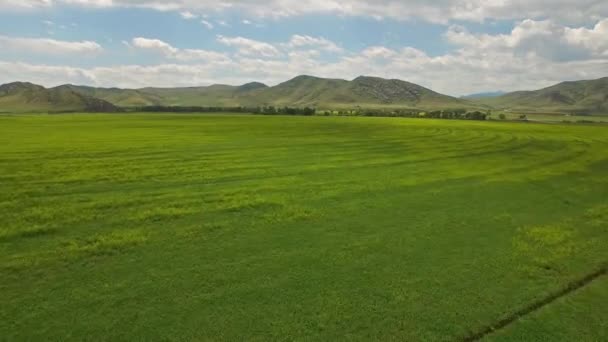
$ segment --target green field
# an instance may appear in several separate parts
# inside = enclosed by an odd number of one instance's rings
[[[606,276],[592,283],[569,296],[561,298],[554,303],[522,319],[508,328],[493,335],[488,341],[598,341],[605,340],[608,335],[608,304],[608,280]]]
[[[543,113],[521,112],[515,112],[493,111],[491,114],[490,119],[494,120],[521,121],[521,116],[525,115],[527,120],[531,122],[552,123],[608,123],[608,115],[571,115],[560,113]],[[503,119],[499,118],[502,113],[506,117]]]
[[[226,115],[0,115],[0,340],[109,340],[113,341],[188,340],[268,341],[273,340],[397,340],[402,341],[461,340],[607,266],[608,252],[608,126],[350,117],[301,117]],[[487,340],[606,340],[606,275],[487,336]]]

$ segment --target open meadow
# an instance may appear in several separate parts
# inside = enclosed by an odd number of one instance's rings
[[[217,340],[242,341],[303,340],[506,341],[539,340],[552,333],[581,342],[608,339],[606,263],[608,259],[608,126],[390,118],[161,114],[0,115],[0,340],[99,340],[122,341],[157,340]],[[536,304],[543,306],[492,332],[499,323]],[[597,276],[572,291],[562,291],[592,274]]]

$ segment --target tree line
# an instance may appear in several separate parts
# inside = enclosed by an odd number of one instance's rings
[[[308,107],[281,107],[269,106],[247,107],[242,106],[228,107],[210,106],[206,107],[200,106],[160,106],[146,106],[129,108],[130,111],[137,112],[152,112],[175,113],[242,113],[255,114],[278,115],[316,115],[316,109]]]
[[[426,118],[462,120],[487,120],[491,112],[469,111],[465,109],[451,109],[431,111],[423,111],[411,109],[369,109],[333,110],[319,111],[313,107],[265,106],[250,107],[244,106],[225,107],[215,106],[158,106],[146,106],[129,108],[128,111],[141,112],[187,113],[242,113],[266,115],[301,115],[308,116],[317,115],[366,116],[391,117]]]
[[[333,111],[332,114],[343,115],[368,116],[391,117],[425,118],[463,120],[485,120],[489,119],[491,113],[489,111],[485,112],[477,111],[470,111],[460,108],[462,109],[453,109],[430,111],[424,111],[409,109],[367,109],[347,110]]]

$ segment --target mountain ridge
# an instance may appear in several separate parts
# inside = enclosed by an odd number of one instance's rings
[[[91,88],[69,85],[74,89],[91,96],[97,96],[116,105],[125,107],[150,105],[183,106],[262,106],[266,105],[303,107],[304,106],[333,108],[358,106],[367,107],[419,107],[438,108],[470,107],[475,106],[464,100],[441,94],[416,84],[396,79],[389,79],[367,76],[360,76],[350,81],[342,79],[324,78],[307,75],[300,75],[271,87],[262,83],[252,82],[237,86],[215,84],[210,86],[179,88],[145,88],[116,90],[112,88],[92,88],[97,90],[93,92]]]
[[[405,107],[428,108],[451,108],[474,107],[475,105],[464,100],[438,93],[416,84],[396,79],[387,79],[369,76],[360,76],[350,81],[342,79],[324,78],[308,75],[300,75],[271,87],[261,82],[251,82],[236,86],[232,85],[215,84],[208,86],[178,87],[174,88],[149,87],[130,89],[94,87],[67,84],[55,88],[65,87],[83,95],[99,98],[120,107],[173,106],[218,106],[222,107],[251,106],[281,106],[338,108],[365,107]]]
[[[520,91],[511,92],[494,98],[479,99],[477,102],[498,109],[513,111],[525,111],[552,112],[570,114],[608,114],[608,76],[591,80],[566,81],[547,87],[536,90]]]
[[[150,106],[217,107],[247,107],[270,106],[311,107],[324,109],[371,108],[414,108],[422,110],[459,109],[494,109],[510,111],[571,113],[576,114],[608,114],[608,77],[591,80],[561,82],[553,86],[531,91],[518,91],[492,97],[458,98],[442,94],[414,83],[396,79],[388,79],[371,76],[360,76],[350,80],[301,75],[273,86],[258,82],[251,82],[240,85],[215,84],[208,86],[181,87],[173,88],[149,87],[134,89],[110,88],[73,85],[69,84],[48,88],[27,82],[14,82],[0,86],[0,111],[115,111],[121,108],[138,108]]]
[[[84,112],[117,112],[119,108],[107,101],[94,97],[82,94],[64,86],[48,88],[28,82],[12,82],[0,86],[0,111],[18,112],[35,111],[58,112],[83,111]]]

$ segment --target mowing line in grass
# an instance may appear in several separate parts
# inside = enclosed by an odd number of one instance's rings
[[[493,324],[487,326],[474,333],[463,338],[459,341],[466,342],[478,341],[491,334],[508,326],[523,317],[541,309],[557,300],[570,294],[586,286],[597,279],[608,274],[608,263],[604,263],[604,265],[597,270],[589,274],[584,277],[570,283],[566,287],[539,300],[534,302],[510,315],[500,320]]]

